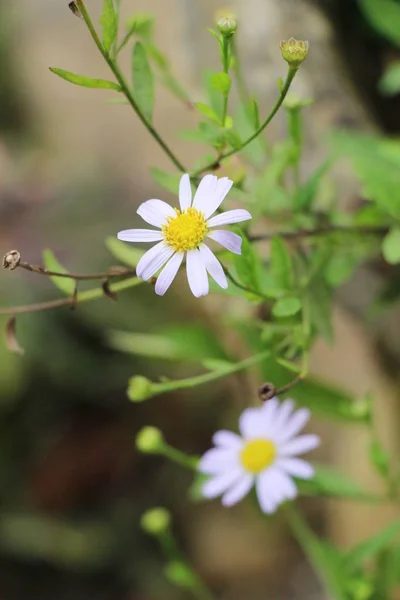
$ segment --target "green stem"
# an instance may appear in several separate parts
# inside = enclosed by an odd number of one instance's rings
[[[223,72],[227,75],[229,74],[229,70],[231,54],[231,50],[232,36],[228,37],[224,36],[222,44],[222,54]],[[224,95],[223,99],[222,118],[222,126],[225,127],[225,124],[228,110],[228,106],[229,92]]]
[[[281,91],[280,95],[276,103],[267,118],[253,134],[244,142],[240,148],[234,148],[228,152],[220,156],[218,160],[203,167],[191,175],[195,178],[204,172],[218,168],[220,161],[233,155],[242,150],[247,146],[262,133],[272,120],[280,108],[288,92],[292,82],[297,72],[297,68],[289,67],[286,79]]]
[[[152,396],[154,396],[171,391],[196,387],[216,380],[220,378],[247,368],[260,362],[265,358],[270,355],[270,350],[266,350],[262,352],[237,363],[228,366],[205,374],[184,379],[152,384]]]
[[[173,462],[185,468],[196,471],[197,469],[198,458],[193,456],[188,455],[176,448],[171,446],[164,442],[162,447],[160,448],[159,453]]]
[[[122,92],[137,115],[150,134],[157,142],[180,172],[186,172],[186,169],[151,124],[146,119],[137,104],[123,76],[116,63],[105,50],[101,41],[95,29],[85,5],[82,0],[79,4],[79,9],[93,40],[115,77],[121,88]]]

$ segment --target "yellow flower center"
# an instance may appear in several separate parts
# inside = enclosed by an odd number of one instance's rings
[[[257,474],[272,464],[276,456],[276,446],[270,441],[261,439],[257,439],[249,442],[245,445],[241,452],[241,462],[245,469],[251,473]]]
[[[207,224],[203,213],[192,207],[182,211],[175,208],[176,216],[167,217],[167,224],[162,227],[162,234],[166,244],[170,246],[176,251],[180,252],[192,250],[198,247],[205,237],[208,230]]]

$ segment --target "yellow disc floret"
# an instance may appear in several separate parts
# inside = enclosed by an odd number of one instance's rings
[[[170,246],[177,252],[181,252],[193,250],[198,247],[206,235],[208,228],[205,218],[202,212],[199,211],[195,208],[191,207],[183,211],[175,209],[176,216],[167,217],[167,224],[162,227],[162,234],[166,244]]]
[[[260,472],[272,464],[276,456],[276,447],[271,441],[260,439],[256,439],[247,443],[241,451],[241,462],[245,469],[251,473],[256,474]]]

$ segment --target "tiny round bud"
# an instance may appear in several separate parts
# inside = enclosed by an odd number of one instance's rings
[[[216,26],[219,32],[225,37],[230,37],[236,32],[237,26],[237,21],[236,17],[232,12],[228,11],[219,11],[217,17],[217,21]]]
[[[309,45],[308,41],[298,40],[291,38],[286,41],[281,41],[280,45],[282,56],[289,66],[297,69],[306,58],[309,50]]]
[[[3,258],[3,267],[6,269],[14,270],[15,269],[19,266],[21,259],[21,255],[18,250],[10,250]]]
[[[146,400],[152,396],[152,382],[145,377],[141,376],[135,376],[130,379],[128,389],[128,396],[131,401],[136,402],[140,402]]]
[[[157,454],[161,449],[163,445],[164,441],[163,434],[158,428],[150,426],[146,426],[140,430],[136,437],[136,448],[143,453],[152,453]]]
[[[164,508],[159,507],[147,511],[141,516],[140,524],[143,530],[147,533],[151,535],[157,536],[165,532],[169,529],[171,521],[171,516],[169,512]]]
[[[269,382],[264,382],[259,388],[258,393],[261,400],[265,402],[269,400],[275,396],[276,392],[276,388],[273,383]]]

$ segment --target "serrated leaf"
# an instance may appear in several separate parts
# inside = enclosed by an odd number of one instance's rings
[[[89,88],[106,89],[111,89],[118,92],[122,92],[120,86],[113,82],[101,79],[93,78],[88,77],[80,75],[74,73],[63,69],[57,68],[50,68],[50,71],[65,80],[76,85]]]
[[[143,43],[138,40],[133,47],[132,66],[134,93],[134,98],[138,106],[148,123],[152,123],[155,97],[154,96],[154,78],[148,61],[146,49]]]
[[[180,174],[173,174],[167,173],[157,168],[151,168],[150,171],[153,177],[157,184],[164,189],[176,195],[178,195],[179,183],[181,176]]]
[[[221,125],[221,123],[219,118],[212,108],[205,104],[200,102],[196,102],[195,107],[205,116],[215,122],[219,125]]]
[[[392,228],[383,240],[382,245],[382,252],[385,259],[389,264],[396,264],[400,263],[400,228]]]
[[[103,45],[106,52],[109,53],[116,38],[117,34],[117,16],[114,5],[113,0],[103,0],[103,9],[100,21],[101,23],[103,35]]]
[[[231,86],[231,79],[228,74],[223,72],[219,72],[212,75],[210,80],[212,87],[224,96],[228,96]]]
[[[271,266],[271,270],[274,280],[279,288],[287,289],[288,290],[292,289],[293,281],[293,265],[291,256],[284,241],[276,236],[272,239],[271,246],[271,252],[270,256]]]
[[[64,268],[58,261],[53,253],[50,249],[43,250],[43,263],[46,269],[57,272],[64,273],[68,273],[67,269]],[[49,278],[57,288],[64,292],[66,295],[71,296],[74,294],[75,288],[75,283],[73,279],[53,276]]]
[[[379,89],[381,93],[388,96],[392,96],[400,93],[400,61],[396,61],[388,66],[384,73],[379,82]]]
[[[288,317],[296,315],[301,309],[301,301],[296,297],[285,297],[287,298],[282,298],[277,301],[272,308],[272,312],[275,317]]]
[[[131,246],[119,240],[115,237],[106,237],[105,243],[106,247],[115,258],[121,262],[131,267],[136,267],[140,259],[143,255],[144,251]]]

